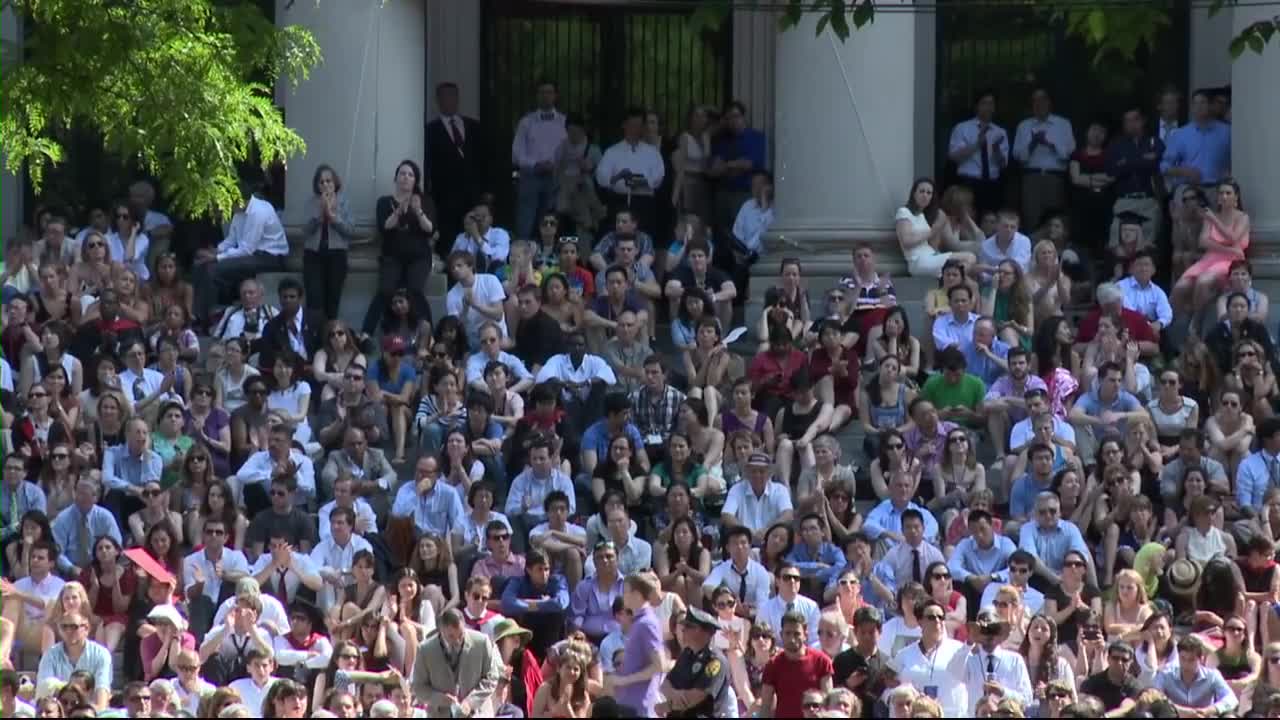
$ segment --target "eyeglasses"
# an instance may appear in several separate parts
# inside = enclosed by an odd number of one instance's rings
[[[1064,567],[1075,568],[1081,568],[1086,567],[1086,563],[1082,561],[1076,560],[1066,561],[1063,563]]]
[[[890,450],[900,450],[905,447],[904,443],[898,442],[896,443],[887,443],[886,448]]]
[[[70,459],[70,454],[63,452],[51,454],[51,458],[54,460],[66,460]]]
[[[188,462],[192,463],[199,462],[203,463],[208,462],[208,458],[204,456],[198,455],[188,457]]]
[[[1060,700],[1069,698],[1070,694],[1065,692],[1059,691],[1050,691],[1046,693],[1046,697],[1051,700]]]
[[[728,609],[736,607],[736,600],[732,599],[727,599],[715,603],[715,607],[719,609]]]
[[[44,398],[48,397],[48,393],[41,391],[39,392],[29,392],[29,398],[31,399]]]
[[[936,573],[931,576],[931,579],[936,580],[949,580],[953,577],[948,573]]]
[[[213,391],[209,388],[200,387],[193,390],[193,395],[198,396],[213,396]]]
[[[490,599],[489,595],[478,593],[474,593],[470,595],[471,599],[477,602],[486,602]]]
[[[856,586],[860,585],[860,580],[851,578],[838,581],[838,586]]]
[[[798,574],[792,574],[788,573],[780,576],[780,579],[787,582],[800,582],[802,577]]]
[[[802,707],[806,710],[818,709],[822,708],[822,702],[805,702]]]
[[[940,613],[927,613],[923,615],[922,614],[921,619],[927,622],[940,622],[944,620],[945,616]]]
[[[547,218],[542,221],[542,226],[546,227],[557,226],[559,222],[555,219],[551,218]]]
[[[158,489],[144,489],[141,493],[143,497],[148,497],[146,498],[155,497],[161,495],[162,491]]]
[[[95,242],[90,242],[86,244],[86,247],[91,249],[97,247],[105,247],[105,243],[101,242]]]

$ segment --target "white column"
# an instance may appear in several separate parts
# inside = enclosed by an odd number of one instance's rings
[[[1191,91],[1201,88],[1223,86],[1231,83],[1232,73],[1232,61],[1228,47],[1234,35],[1234,16],[1236,9],[1230,5],[1224,6],[1220,12],[1210,18],[1207,7],[1194,5],[1190,8],[1189,87]]]
[[[1233,94],[1232,117],[1232,173],[1240,184],[1245,209],[1251,219],[1252,237],[1249,252],[1256,274],[1271,278],[1280,278],[1280,197],[1275,190],[1275,183],[1280,167],[1280,136],[1275,131],[1276,118],[1280,116],[1280,94],[1276,93],[1276,82],[1280,75],[1280,43],[1272,40],[1260,55],[1248,50],[1233,62],[1231,77]],[[1238,6],[1234,10],[1234,26],[1237,33],[1251,23],[1272,17],[1275,8]]]
[[[842,43],[829,29],[815,38],[816,15],[807,15],[800,25],[778,35],[776,57],[775,169],[777,218],[773,234],[781,240],[798,242],[803,249],[840,251],[847,263],[849,247],[856,241],[876,244],[882,267],[900,271],[903,265],[894,234],[894,212],[904,201],[917,167],[917,82],[932,79],[934,68],[921,62],[919,25],[914,13],[885,11],[893,5],[912,5],[911,0],[876,3],[880,9],[873,23],[855,31]]]
[[[324,59],[296,89],[282,82],[277,89],[277,99],[285,108],[287,124],[298,132],[307,143],[306,156],[290,159],[284,217],[286,225],[302,224],[305,199],[312,193],[311,180],[315,167],[323,163],[331,164],[342,176],[349,205],[358,224],[372,225],[376,198],[391,191],[396,165],[405,158],[424,164],[426,81],[426,3],[406,0],[391,2],[295,2],[289,9],[287,0],[277,0],[277,22],[308,27],[319,43]]]
[[[22,226],[24,210],[24,184],[22,175],[8,172],[6,159],[0,156],[0,232],[5,240],[16,238],[19,230]],[[12,8],[6,7],[0,14],[0,36],[5,44],[20,42],[22,34],[21,18],[14,13]],[[6,73],[11,69],[5,68]]]

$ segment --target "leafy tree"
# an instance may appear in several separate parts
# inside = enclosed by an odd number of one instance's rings
[[[1008,6],[1012,9],[1030,7],[1044,14],[1047,19],[1064,23],[1068,34],[1084,40],[1093,51],[1095,64],[1116,57],[1129,61],[1140,46],[1153,44],[1160,29],[1170,24],[1169,3],[1152,0],[1133,0],[1129,3],[1099,2],[1088,0],[980,0],[985,7]],[[877,8],[875,0],[785,0],[779,24],[785,29],[798,25],[805,13],[818,13],[816,34],[831,31],[843,42],[854,31],[874,22],[876,12],[913,12],[914,8],[898,6]],[[1280,14],[1270,19],[1258,21],[1245,28],[1232,41],[1229,49],[1233,58],[1238,57],[1247,49],[1259,54],[1280,29]],[[731,0],[703,0],[698,10],[697,22],[714,23],[731,9]],[[1207,9],[1211,16],[1230,6],[1238,5],[1241,0],[1211,0]],[[965,0],[960,0],[954,7],[963,10]],[[938,6],[942,0],[933,0]]]
[[[0,143],[10,171],[25,169],[38,192],[48,167],[66,160],[68,142],[78,133],[93,132],[109,155],[130,159],[161,182],[172,210],[184,215],[227,214],[239,200],[238,169],[248,161],[268,167],[306,150],[302,137],[287,127],[273,101],[275,83],[282,78],[297,84],[320,59],[320,49],[310,32],[297,26],[277,27],[263,12],[258,0],[2,0],[0,9],[10,9],[24,19],[24,35],[19,42],[5,44],[0,92]]]

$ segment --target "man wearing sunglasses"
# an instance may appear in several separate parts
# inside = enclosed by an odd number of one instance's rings
[[[63,616],[59,619],[57,629],[62,641],[53,645],[41,658],[36,679],[37,686],[44,686],[47,680],[68,678],[74,671],[87,671],[94,679],[93,703],[96,708],[108,708],[112,690],[113,662],[111,653],[102,645],[89,639],[90,629],[88,619],[78,611]]]
[[[1037,565],[1037,557],[1024,549],[1018,549],[1009,556],[1007,568],[992,574],[992,582],[986,586],[979,603],[979,607],[995,606],[998,592],[1005,584],[1012,585],[1022,592],[1023,605],[1031,615],[1040,612],[1044,604],[1044,595],[1028,584]]]
[[[185,557],[183,565],[183,577],[186,583],[184,593],[188,601],[191,632],[199,639],[211,628],[216,608],[233,594],[237,582],[249,573],[249,564],[243,553],[238,550],[225,547],[228,529],[220,518],[210,517],[205,523],[203,529],[203,548]]]
[[[1136,707],[1136,699],[1140,689],[1136,679],[1129,672],[1130,663],[1134,660],[1134,649],[1127,643],[1121,640],[1113,640],[1107,648],[1107,664],[1105,669],[1085,679],[1080,686],[1080,693],[1095,696],[1102,702],[1108,717],[1124,717]]]
[[[178,677],[173,683],[175,702],[178,708],[189,713],[194,717],[197,713],[200,702],[204,696],[214,692],[217,688],[200,676],[199,656],[194,650],[182,650],[173,662]]]

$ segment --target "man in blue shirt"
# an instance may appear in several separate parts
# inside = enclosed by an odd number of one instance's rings
[[[1202,89],[1193,94],[1191,101],[1191,123],[1176,130],[1166,139],[1166,148],[1159,168],[1169,184],[1175,207],[1184,187],[1200,187],[1205,191],[1211,207],[1216,206],[1216,185],[1230,174],[1231,154],[1231,127],[1213,118],[1209,95]]]
[[[134,512],[143,508],[144,504],[141,498],[143,489],[148,483],[160,481],[164,463],[158,453],[148,448],[150,430],[146,421],[136,416],[127,423],[125,444],[108,448],[104,452],[102,471],[104,483],[108,490],[105,504],[123,523]]]
[[[1141,314],[1146,318],[1154,333],[1159,334],[1173,322],[1173,312],[1166,292],[1152,280],[1156,269],[1154,257],[1149,250],[1140,250],[1130,261],[1130,275],[1120,280],[1116,284],[1123,294],[1123,307]],[[1133,222],[1134,218],[1129,218],[1124,222]]]
[[[992,516],[986,510],[972,509],[967,518],[970,535],[958,543],[948,563],[948,567],[959,587],[976,607],[986,587],[995,580],[998,572],[1007,569],[1009,557],[1017,550],[1014,542],[1004,534],[996,532]]]
[[[1258,511],[1262,511],[1264,498],[1268,488],[1280,486],[1280,418],[1273,417],[1264,419],[1259,423],[1257,435],[1260,445],[1259,449],[1240,463],[1236,476],[1236,497],[1241,508],[1252,508]]]
[[[1239,703],[1237,696],[1227,683],[1218,669],[1206,667],[1203,663],[1209,651],[1203,641],[1192,633],[1180,639],[1177,644],[1178,663],[1164,666],[1154,677],[1153,687],[1164,693],[1177,710],[1179,717],[1221,717],[1230,713],[1238,707]]]
[[[1106,362],[1099,368],[1096,387],[1077,400],[1070,414],[1070,419],[1074,424],[1091,427],[1096,437],[1109,429],[1115,429],[1122,437],[1126,432],[1127,420],[1147,414],[1139,402],[1132,394],[1121,388],[1123,371],[1119,365],[1113,362]]]
[[[713,145],[711,163],[707,174],[717,181],[715,201],[715,215],[716,235],[722,237],[728,236],[738,210],[750,196],[752,172],[765,169],[767,158],[767,141],[763,132],[748,127],[746,106],[735,99],[727,104],[722,115],[722,125],[726,130]]]
[[[531,550],[526,557],[525,574],[506,583],[502,596],[502,613],[533,633],[529,646],[537,655],[544,656],[548,648],[564,636],[564,629],[569,617],[570,598],[564,577],[552,574],[548,557],[541,550]]]
[[[980,379],[986,389],[990,389],[997,380],[1008,372],[1008,357],[1010,345],[997,337],[994,321],[988,317],[982,317],[977,320],[974,326],[972,343],[959,346],[964,354],[967,373]]]
[[[823,539],[823,526],[821,516],[815,512],[804,516],[800,522],[800,539],[785,560],[792,562],[807,580],[818,580],[821,588],[826,586],[832,572],[838,571],[844,564],[843,554],[835,545]]]
[[[1028,522],[1037,497],[1042,492],[1049,490],[1052,483],[1054,451],[1050,446],[1037,442],[1028,448],[1028,471],[1014,483],[1010,491],[1009,508],[1009,519],[1021,522]]]
[[[636,449],[636,456],[631,460],[638,467],[651,467],[644,449],[644,440],[638,429],[630,420],[632,406],[629,396],[619,393],[613,393],[605,397],[604,406],[605,416],[588,427],[582,436],[581,449],[581,470],[589,479],[597,464],[608,458],[608,448],[610,440],[617,435],[626,434],[631,438]]]

